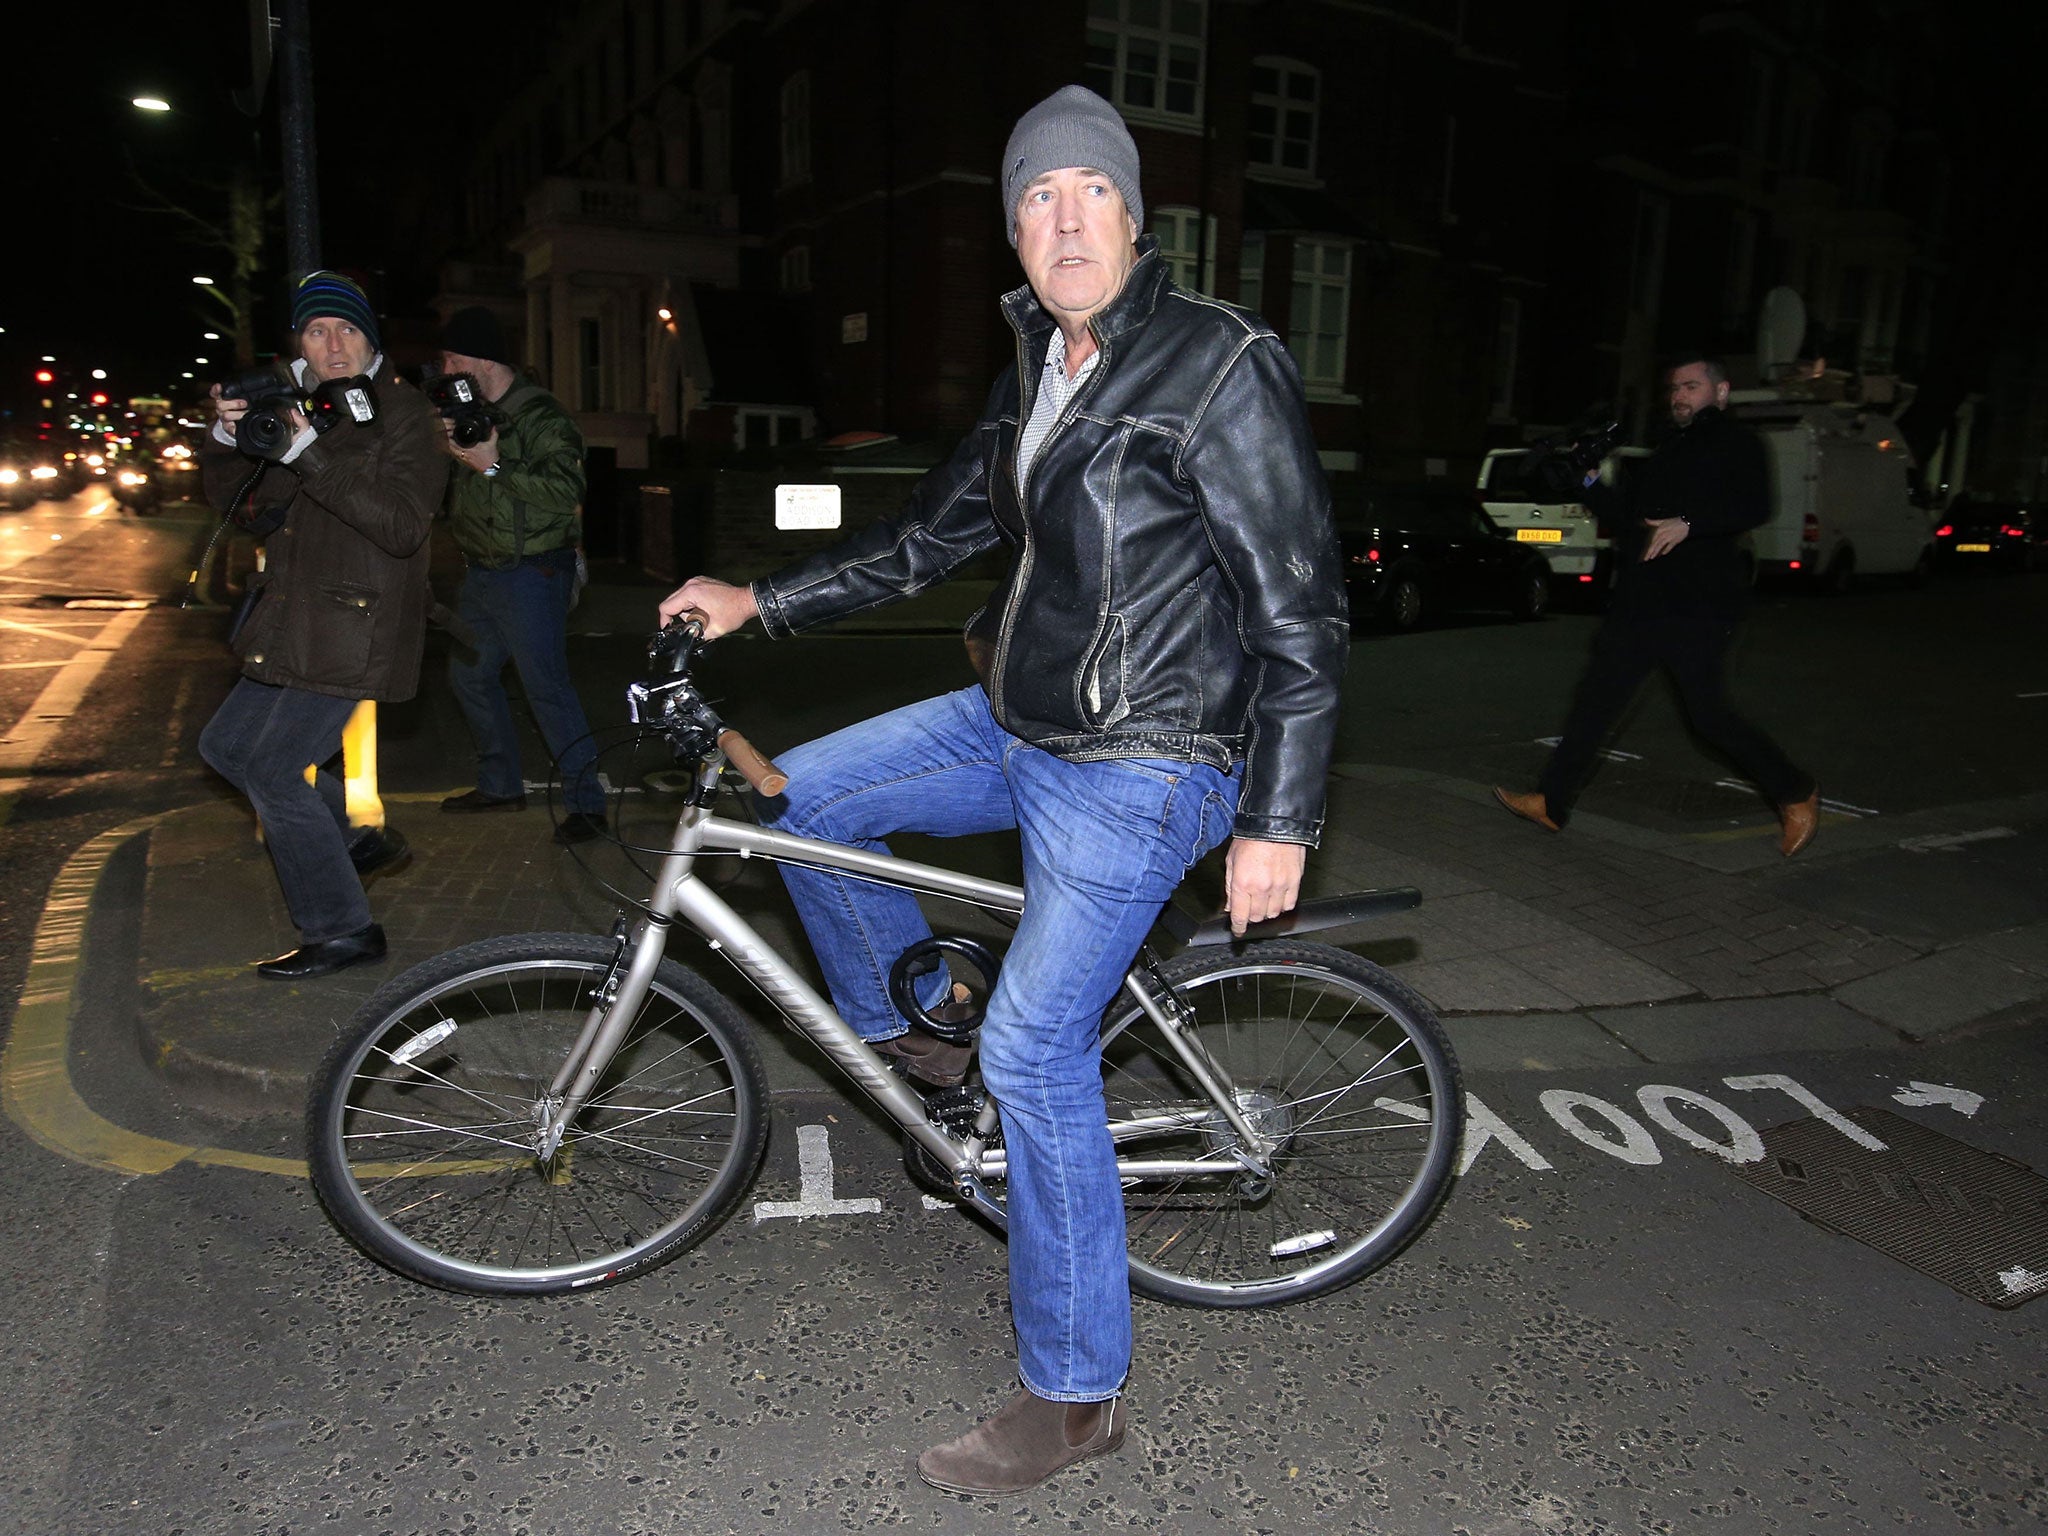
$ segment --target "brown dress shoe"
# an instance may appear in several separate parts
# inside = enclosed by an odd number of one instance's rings
[[[1553,833],[1561,831],[1561,827],[1548,813],[1546,797],[1540,792],[1522,793],[1509,792],[1496,785],[1492,791],[1496,801],[1515,815],[1532,822]]]
[[[1789,857],[1797,853],[1810,843],[1817,831],[1820,814],[1820,798],[1817,789],[1805,799],[1779,808],[1782,833],[1779,847],[1782,855]]]
[[[1116,1451],[1123,1443],[1126,1415],[1122,1397],[1103,1402],[1074,1403],[1046,1400],[1022,1389],[989,1419],[962,1436],[922,1453],[916,1465],[920,1478],[943,1491],[972,1495],[1016,1493],[1035,1486],[1069,1465]]]

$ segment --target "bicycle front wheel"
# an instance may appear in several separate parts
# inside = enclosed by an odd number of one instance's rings
[[[446,1289],[485,1295],[557,1293],[615,1283],[672,1259],[710,1231],[751,1184],[766,1148],[767,1102],[758,1051],[737,1008],[700,976],[665,959],[623,1043],[585,1106],[554,1145],[544,1133],[548,1091],[612,968],[613,944],[588,936],[540,934],[490,940],[455,950],[403,973],[373,995],[330,1051],[314,1081],[308,1112],[309,1160],[316,1192],[333,1220],[363,1251],[400,1274]]]
[[[1228,1090],[1241,1117],[1270,1147],[1262,1171],[1237,1156],[1243,1138],[1191,1067],[1133,1003],[1113,1012],[1105,1023],[1103,1071],[1111,1128],[1122,1166],[1132,1287],[1153,1298],[1206,1307],[1249,1307],[1301,1300],[1345,1285],[1386,1263],[1428,1222],[1448,1192],[1463,1122],[1462,1096],[1451,1046],[1427,1003],[1380,968],[1346,952],[1318,944],[1275,941],[1182,953],[1162,968],[1183,1006],[1186,1035]],[[1147,1161],[1204,1170],[1153,1174],[1142,1170]]]

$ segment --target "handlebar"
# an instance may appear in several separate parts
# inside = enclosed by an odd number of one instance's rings
[[[725,724],[698,692],[688,672],[702,642],[702,624],[691,620],[668,626],[649,638],[647,660],[668,672],[664,680],[632,683],[628,690],[629,711],[634,722],[660,730],[681,757],[705,758],[716,750],[758,793],[777,797],[788,785],[788,775],[736,730]]]

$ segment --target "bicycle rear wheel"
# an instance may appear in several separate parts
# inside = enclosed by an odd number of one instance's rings
[[[1447,1195],[1464,1116],[1455,1058],[1439,1023],[1423,999],[1372,963],[1325,945],[1277,941],[1182,953],[1162,969],[1186,1009],[1186,1028],[1232,1089],[1242,1116],[1277,1146],[1265,1177],[1235,1159],[1240,1137],[1152,1022],[1132,1003],[1109,1015],[1104,1032],[1104,1083],[1120,1159],[1214,1163],[1214,1173],[1125,1177],[1127,1238],[1133,1289],[1157,1299],[1208,1307],[1250,1307],[1301,1300],[1346,1285],[1389,1261],[1422,1229]]]
[[[309,1160],[318,1197],[342,1232],[373,1258],[407,1277],[452,1290],[485,1295],[556,1293],[615,1283],[670,1260],[704,1236],[745,1192],[759,1168],[767,1136],[766,1093],[757,1049],[737,1008],[699,976],[665,959],[630,1030],[588,1102],[547,1158],[538,1153],[543,1099],[612,967],[614,945],[590,936],[537,934],[472,944],[412,968],[377,991],[329,1052],[314,1081],[308,1112]]]

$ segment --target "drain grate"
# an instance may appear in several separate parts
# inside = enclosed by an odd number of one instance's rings
[[[1765,1157],[1734,1169],[1748,1183],[1790,1205],[1817,1223],[1863,1243],[1989,1306],[2009,1309],[2048,1292],[2048,1179],[2015,1162],[1944,1135],[1886,1110],[1860,1107],[1846,1116],[1885,1144],[1886,1151],[1866,1150],[1818,1119],[1799,1120],[1763,1132]]]

